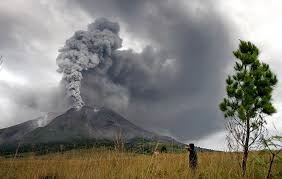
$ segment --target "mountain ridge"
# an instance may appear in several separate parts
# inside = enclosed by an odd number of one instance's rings
[[[125,142],[137,138],[142,138],[147,140],[168,142],[173,141],[180,144],[182,144],[167,136],[162,136],[144,129],[134,124],[112,110],[104,107],[99,108],[97,107],[84,106],[79,110],[71,108],[64,113],[56,116],[55,118],[48,121],[46,125],[39,126],[40,119],[35,119],[17,125],[2,129],[0,129],[0,144],[14,144],[16,143],[27,144],[69,142],[76,140],[93,139],[104,140],[114,140],[118,137],[121,137]]]

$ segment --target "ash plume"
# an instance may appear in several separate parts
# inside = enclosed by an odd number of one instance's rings
[[[99,18],[95,22],[88,25],[88,29],[85,31],[82,30],[75,32],[73,36],[67,40],[63,48],[59,50],[59,54],[56,60],[59,68],[57,71],[60,73],[63,73],[63,83],[65,86],[68,95],[72,101],[72,107],[78,110],[85,104],[81,97],[80,87],[82,78],[82,71],[86,71],[89,69],[100,68],[96,71],[103,74],[111,64],[111,59],[112,51],[117,49],[121,47],[122,41],[119,35],[119,24],[114,22],[109,21],[104,18]]]

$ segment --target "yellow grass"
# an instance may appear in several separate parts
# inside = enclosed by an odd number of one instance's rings
[[[229,178],[241,178],[237,155],[233,153],[198,153],[199,162],[199,166],[196,173],[194,175],[188,170],[187,153],[177,154],[141,155],[142,154],[125,153],[121,153],[113,151],[92,149],[84,150],[77,150],[66,152],[63,154],[58,153],[40,156],[36,156],[32,154],[19,158],[0,158],[0,178],[16,178],[20,179],[41,178],[65,178],[65,179],[80,178],[114,179],[115,178],[119,179],[128,178],[136,179],[151,178],[167,178],[171,179],[184,178],[216,178],[220,179]],[[260,155],[255,153],[251,154],[248,167],[247,178],[252,178],[256,179],[261,178],[265,178],[267,170],[263,167],[255,162],[254,155]],[[275,163],[273,169],[274,172],[282,171],[282,165]]]

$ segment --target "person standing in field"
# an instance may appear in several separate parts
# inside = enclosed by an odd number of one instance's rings
[[[189,151],[189,167],[193,172],[194,173],[197,167],[198,162],[197,159],[197,153],[196,151],[193,143],[190,143],[189,146],[184,147]]]

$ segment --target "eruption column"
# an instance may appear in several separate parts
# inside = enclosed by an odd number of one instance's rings
[[[71,38],[67,40],[63,48],[59,50],[59,54],[56,60],[59,67],[57,71],[63,74],[63,82],[67,91],[67,95],[71,98],[72,102],[72,107],[78,110],[84,105],[83,101],[80,94],[80,88],[82,77],[82,71],[95,68],[99,68],[98,64],[102,63],[105,64],[111,64],[111,57],[112,51],[117,49],[121,47],[122,40],[119,36],[119,28],[120,30],[119,23],[111,22],[104,18],[101,18],[90,24],[89,23],[87,31],[77,31]]]

